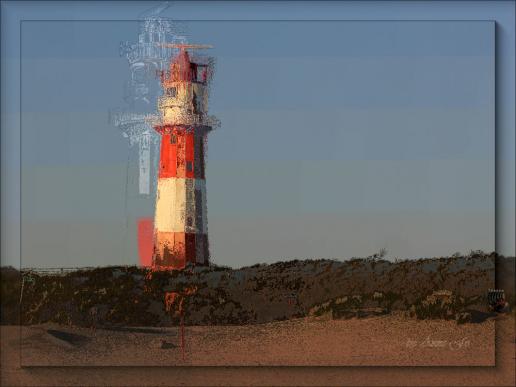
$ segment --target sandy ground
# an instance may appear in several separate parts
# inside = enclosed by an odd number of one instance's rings
[[[375,318],[342,320],[309,320],[303,319],[250,326],[187,327],[185,334],[185,358],[183,362],[178,329],[133,329],[125,331],[93,330],[49,325],[41,325],[21,328],[12,326],[2,327],[2,385],[214,385],[429,385],[514,385],[514,318],[506,315],[497,321],[496,357],[495,352],[495,320],[480,323],[459,325],[451,321],[418,321],[395,316],[384,316]],[[341,367],[176,367],[185,365],[194,366],[300,366],[348,366]],[[162,366],[141,368],[125,366]],[[57,366],[57,369],[34,366]],[[430,367],[400,367],[396,366],[434,366]],[[87,366],[104,366],[99,368],[81,367]],[[61,366],[75,366],[64,370]],[[20,346],[20,332],[23,338]]]
[[[175,328],[168,329],[134,328],[121,331],[61,327],[57,325],[47,325],[24,327],[22,331],[22,366],[54,366],[58,365],[81,366],[125,365],[166,366],[182,365],[219,366],[229,365],[238,366],[273,365],[279,366],[320,365],[458,365],[491,366],[495,364],[494,347],[494,320],[482,323],[457,325],[454,321],[419,321],[399,317],[386,316],[377,318],[341,320],[313,320],[301,319],[265,324],[241,326],[203,326],[185,327],[184,362],[179,330]]]

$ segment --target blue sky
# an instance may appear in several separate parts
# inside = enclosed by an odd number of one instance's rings
[[[208,153],[208,214],[211,251],[216,263],[236,266],[294,258],[345,258],[368,255],[386,247],[392,257],[438,256],[473,249],[494,250],[494,113],[494,22],[335,21],[185,21],[191,42],[213,44],[217,65],[209,110],[221,120],[223,126],[210,134]],[[136,196],[134,154],[118,131],[107,123],[107,110],[122,105],[123,84],[129,75],[127,63],[117,55],[120,40],[136,40],[138,23],[125,21],[24,21],[22,35],[23,226],[22,230],[23,266],[83,266],[101,264],[136,264],[136,218],[153,214],[153,199]],[[505,253],[515,253],[509,239]],[[88,12],[95,16],[91,3]],[[129,192],[124,184],[129,177]]]

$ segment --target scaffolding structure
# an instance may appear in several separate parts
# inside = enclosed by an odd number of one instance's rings
[[[120,43],[120,55],[127,59],[130,71],[130,78],[126,83],[124,89],[124,99],[127,104],[125,108],[114,109],[110,111],[109,119],[111,124],[118,128],[124,137],[129,139],[129,147],[138,146],[138,192],[142,195],[149,195],[151,191],[151,184],[155,184],[156,167],[159,154],[159,137],[153,129],[152,124],[157,117],[154,112],[157,98],[160,92],[159,83],[156,79],[156,73],[162,71],[168,67],[168,61],[178,51],[163,44],[167,42],[184,43],[186,39],[181,35],[180,26],[169,19],[159,15],[168,7],[168,1],[140,15],[138,42],[132,44],[127,41]]]

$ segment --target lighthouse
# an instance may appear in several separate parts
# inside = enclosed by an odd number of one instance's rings
[[[191,54],[190,50],[209,48],[209,46],[182,44],[167,44],[166,47],[178,49],[178,53],[171,58],[169,70],[160,73],[163,94],[158,100],[158,120],[154,127],[161,137],[160,142],[160,157],[158,171],[154,224],[153,269],[183,269],[187,264],[202,265],[209,264],[209,245],[208,241],[205,162],[207,135],[217,124],[217,120],[207,114],[208,106],[209,85],[213,74],[213,58]]]

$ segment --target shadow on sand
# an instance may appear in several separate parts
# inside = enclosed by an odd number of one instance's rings
[[[497,314],[493,312],[484,312],[476,310],[467,310],[471,315],[471,319],[470,323],[482,323],[487,320],[491,318],[496,318]]]
[[[159,334],[163,334],[168,332],[162,328],[142,327],[127,327],[105,326],[101,326],[103,327],[99,327],[99,328],[110,331],[137,333]]]
[[[54,337],[71,345],[75,346],[79,346],[88,342],[92,339],[88,337],[81,335],[53,329],[49,329],[48,328],[47,333]]]

